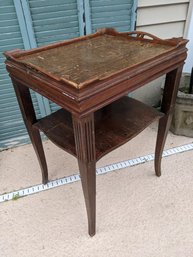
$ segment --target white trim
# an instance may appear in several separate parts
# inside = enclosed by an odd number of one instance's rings
[[[188,50],[188,54],[183,70],[183,72],[190,73],[192,73],[191,72],[193,65],[193,32],[193,0],[190,0],[189,8],[188,10],[187,21],[185,25],[184,37],[188,39],[189,41],[187,45]]]
[[[175,0],[161,0],[157,1],[153,0],[138,0],[138,7],[142,8],[143,7],[157,6],[168,5],[174,5],[178,4],[187,3],[190,1],[188,0],[177,0],[179,1]]]
[[[188,11],[186,21],[184,30],[184,34],[183,37],[186,38],[188,37],[188,33],[191,19],[193,10],[193,0],[190,0],[189,3]]]

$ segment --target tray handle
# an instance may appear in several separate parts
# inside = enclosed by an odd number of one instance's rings
[[[144,38],[145,36],[148,37],[154,41],[164,41],[164,40],[149,33],[140,31],[133,31],[129,32],[124,32],[119,34],[124,34],[129,36],[136,35],[137,38]]]
[[[130,32],[123,32],[119,33],[125,36],[129,36],[136,35],[136,38],[144,40],[148,40],[149,42],[151,39],[151,42],[165,45],[169,45],[178,47],[187,43],[187,40],[185,40],[181,38],[162,39],[149,33],[140,31],[132,31]]]

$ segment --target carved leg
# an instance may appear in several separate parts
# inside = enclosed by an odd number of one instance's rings
[[[33,127],[33,125],[36,121],[36,117],[31,98],[30,92],[28,88],[12,80],[18,101],[22,114],[28,133],[35,151],[41,168],[42,176],[42,183],[45,184],[48,182],[48,173],[46,161],[44,152],[42,142],[40,135],[39,130]]]
[[[158,129],[157,140],[156,144],[155,157],[155,163],[154,161],[155,167],[155,172],[158,177],[161,176],[161,160],[164,147],[168,132],[168,131],[170,127],[176,99],[177,94],[181,75],[182,69],[181,65],[180,67],[170,72],[166,75],[166,79],[165,84],[163,96],[161,110],[165,115],[164,117],[160,119]]]
[[[73,123],[77,155],[80,172],[81,180],[85,201],[87,211],[88,221],[88,230],[90,237],[95,235],[96,211],[96,164],[95,143],[94,120],[94,116],[95,115],[91,114],[83,118],[73,117]]]

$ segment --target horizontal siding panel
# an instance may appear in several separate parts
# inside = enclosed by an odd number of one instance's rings
[[[0,123],[4,125],[0,126],[3,128],[3,127],[7,126],[7,123],[10,127],[10,130],[13,130],[13,126],[15,122],[16,123],[18,122],[18,118],[16,117],[14,116],[16,115],[7,114],[9,115],[4,115],[3,117],[3,114],[0,118]],[[19,116],[17,117],[20,117],[22,120],[22,116],[17,115]],[[12,123],[12,127],[11,125]]]
[[[3,126],[2,124],[6,122],[11,120],[11,122],[15,121],[17,122],[20,118],[23,124],[23,118],[22,120],[21,112],[19,108],[17,108],[17,100],[16,102],[12,102],[12,105],[4,103],[1,104],[1,108],[5,109],[4,110],[3,112],[0,112],[0,120],[1,126]],[[37,111],[36,113],[37,118],[40,118],[41,116],[41,114]],[[38,107],[38,105],[36,104],[34,104],[35,109],[37,110]],[[13,126],[12,129],[13,131]]]
[[[5,93],[8,92],[12,92],[12,88],[9,88],[9,84],[1,84],[0,86],[2,94],[4,91]]]
[[[4,80],[0,80],[0,88],[4,88],[4,83],[7,83],[5,84],[10,83],[10,81],[9,76],[8,78]]]
[[[184,27],[184,22],[177,22],[173,23],[169,23],[156,25],[147,26],[143,26],[137,27],[137,30],[148,32],[153,34],[159,37],[164,39],[174,37],[181,37],[183,35]]]
[[[16,107],[17,105],[17,101],[16,97],[8,97],[7,99],[3,99],[3,98],[2,96],[0,107],[6,109],[3,111],[7,112],[7,107],[11,106],[15,106],[15,109],[16,108],[20,109],[18,108],[20,107]]]
[[[31,10],[33,8],[37,8],[41,7],[50,6],[52,7],[54,3],[54,5],[58,5],[59,6],[60,5],[68,7],[71,4],[76,4],[76,0],[67,0],[63,1],[59,0],[53,0],[55,1],[51,0],[30,0],[30,6]]]
[[[3,117],[9,117],[15,115],[20,115],[21,111],[20,113],[20,109],[16,109],[15,106],[10,106],[6,107],[6,112],[9,113],[5,115],[5,111],[4,110],[0,110],[0,118]],[[34,107],[38,108],[38,104],[34,104]],[[40,117],[40,113],[39,112],[38,117]]]
[[[6,110],[10,115],[14,115],[12,114],[17,115],[21,112],[19,110],[14,107],[16,106],[8,106]],[[6,115],[5,114],[5,113],[3,109],[1,110],[0,111],[0,118]]]
[[[11,85],[12,87],[11,82],[9,75],[8,76],[7,74],[6,79],[2,79],[2,81],[0,78],[0,88],[3,90],[5,88],[9,87],[9,89]],[[5,71],[4,69],[3,71]]]
[[[0,129],[0,141],[2,140],[9,139],[13,137],[13,127],[17,127],[17,129],[18,130],[14,131],[14,137],[17,137],[19,135],[26,134],[27,132],[26,128],[23,126],[23,122],[22,121],[18,122],[18,121],[13,122],[15,121],[11,121],[7,123],[5,121],[3,125]]]
[[[119,26],[119,28],[123,27],[128,28],[128,24],[129,25],[127,21],[106,21],[105,24],[106,27],[114,27],[112,28],[116,27],[117,31]],[[104,22],[96,22],[94,26],[93,24],[93,28],[96,29],[103,26]]]
[[[6,50],[7,47],[9,50],[9,45],[15,45],[15,43],[16,42],[17,42],[16,45],[17,44],[21,45],[22,43],[22,39],[20,38],[11,38],[9,39],[10,38],[6,39],[0,40],[0,47],[1,51],[3,51],[2,48],[3,46]]]
[[[55,13],[60,11],[63,10],[76,10],[77,8],[77,7],[76,3],[69,4],[67,5],[63,4],[59,5],[55,5],[54,1],[53,4],[49,6],[48,7],[45,2],[45,5],[46,6],[34,8],[31,8],[31,2],[33,1],[29,1],[30,6],[32,15],[41,14],[39,13],[43,13],[45,14],[46,12],[48,16],[49,14],[50,13],[55,12]]]
[[[3,20],[0,19],[0,27],[4,27],[2,26],[6,27],[11,26],[15,26],[16,21],[16,17],[15,19],[10,19],[9,15],[7,15],[7,18]]]
[[[6,94],[10,93],[11,94],[13,92],[12,88],[8,87],[8,86],[3,88],[1,85],[1,94]],[[1,111],[1,110],[0,109],[0,111]]]
[[[10,19],[17,19],[16,13],[0,13],[0,21],[5,20],[9,18]]]
[[[69,28],[69,32],[64,29],[58,30],[56,31],[58,32],[56,36],[55,34],[56,30],[54,31],[45,32],[41,32],[37,33],[37,37],[38,35],[39,37],[37,41],[37,42],[39,46],[41,45],[45,45],[48,40],[51,43],[57,41],[63,40],[75,37],[76,34],[77,36],[79,32],[77,28],[72,29],[74,30],[70,29]]]
[[[188,6],[187,4],[181,4],[179,5],[161,6],[157,7],[141,8],[138,9],[137,20],[137,26],[142,26],[147,25],[164,23],[168,22],[181,21],[185,21],[186,19],[187,14]]]
[[[6,6],[1,5],[0,8],[0,13],[3,14],[15,13],[15,9],[13,5],[12,7],[11,4],[9,7],[8,3]]]
[[[7,74],[5,73],[1,75],[0,76],[0,81],[3,81],[7,79]]]
[[[1,6],[7,6],[8,5],[12,7],[13,3],[13,0],[1,0]]]
[[[1,134],[1,137],[4,137],[5,135],[9,136],[7,137],[10,138],[9,135],[11,131],[12,133],[12,129],[11,125],[13,126],[15,123],[17,126],[17,130],[16,134],[18,131],[25,131],[26,134],[26,130],[23,126],[23,123],[22,122],[18,123],[19,122],[13,123],[15,122],[8,123],[4,122],[4,124],[1,128],[0,130]]]
[[[90,3],[91,23],[92,31],[94,31],[99,28],[104,27],[113,27],[119,31],[127,31],[131,30],[132,9],[133,5],[133,1],[131,0],[111,0],[113,1],[107,0],[103,0],[105,1],[99,0],[91,0]]]
[[[1,92],[1,96],[8,99],[14,97],[15,97],[15,92],[12,90],[10,90],[6,92],[2,91]],[[3,103],[3,100],[0,102]],[[5,99],[4,100],[5,102]]]
[[[15,138],[20,136],[27,135],[27,131],[23,128],[19,129],[18,129],[16,133],[15,131],[14,137],[14,138],[13,138],[11,135],[11,131],[6,131],[6,130],[2,133],[1,131],[0,142],[5,140],[6,137],[6,141],[10,139],[13,140],[15,140],[13,139]],[[16,125],[19,126],[19,124]]]
[[[3,55],[4,52],[10,50],[21,48],[21,44],[18,43],[14,45],[12,44],[8,45],[4,45],[2,48],[1,46],[0,53],[1,54]]]
[[[1,27],[1,34],[13,32],[18,32],[18,26],[8,26],[10,27],[5,26],[3,27]]]
[[[0,132],[2,133],[0,137],[0,144],[1,142],[2,141],[6,142],[10,139],[12,141],[16,140],[15,139],[15,138],[20,137],[26,135],[27,135],[27,133],[26,129],[21,129],[23,128],[19,129],[14,133],[14,137],[12,136],[11,131],[6,132],[6,130],[4,133]],[[15,126],[19,126],[19,124],[15,124]]]
[[[5,79],[0,79],[0,81],[1,89],[4,85],[5,82],[7,84],[10,83],[10,79],[8,74]]]
[[[60,41],[65,40],[72,39],[79,36],[79,32],[78,31],[75,33],[70,34],[68,33],[69,34],[64,34],[62,33],[56,36],[49,36],[41,38],[38,41],[38,46],[41,46],[54,43]]]
[[[52,19],[56,18],[61,17],[73,16],[77,14],[77,10],[60,10],[55,11],[51,10],[53,11],[49,13],[49,16],[48,13],[37,13],[36,16],[35,14],[36,20],[32,22],[35,23],[37,21],[44,21],[46,19]]]
[[[2,33],[0,35],[0,41],[3,40],[5,40],[6,37],[7,41],[9,39],[14,39],[12,40],[19,39],[21,36],[20,32],[16,31],[17,32],[11,33],[12,32]],[[1,58],[0,56],[0,60],[1,62]]]
[[[93,19],[94,23],[95,23],[111,22],[112,21],[112,17],[109,15],[105,16],[107,17],[99,17],[101,16],[94,18]],[[121,15],[123,16],[115,16],[113,20],[113,22],[117,22],[115,21],[120,22],[120,21],[129,22],[126,20],[127,16],[125,15]],[[122,18],[124,19],[121,19]]]
[[[151,0],[138,0],[138,7],[147,7],[152,6],[167,5],[174,4],[189,3],[189,0],[157,0],[159,1]]]
[[[57,31],[68,29],[69,33],[70,31],[70,30],[74,29],[78,29],[78,21],[68,21],[68,22],[66,21],[65,23],[61,23],[57,22],[52,24],[46,25],[42,25],[36,26],[36,33],[46,33],[50,31],[52,32]]]
[[[115,14],[115,13],[110,11],[104,12],[102,14],[99,12],[93,13],[92,16],[92,21],[95,22],[93,21],[97,18],[106,19],[108,17],[112,19],[116,18],[117,17],[122,20],[124,20],[124,18],[127,22],[128,18],[128,10],[120,10],[120,11]],[[113,17],[111,16],[114,15]]]
[[[0,124],[0,146],[3,142],[4,147],[8,141],[10,142],[19,136],[21,137],[27,134],[27,133],[22,117],[18,104],[15,93],[4,63],[5,59],[2,52],[18,48],[23,49],[24,47],[22,38],[13,2],[13,0],[1,0],[0,13]],[[32,93],[32,97],[34,104],[35,110],[39,118],[40,116],[40,112],[36,97],[33,91]]]
[[[116,30],[120,32],[123,32],[131,30],[129,29],[128,28],[128,23],[127,26],[120,26],[122,27],[116,26]]]
[[[65,38],[69,36],[70,39],[71,35],[77,35],[79,32],[78,28],[74,27],[76,28],[70,29],[72,28],[61,29],[49,31],[45,31],[37,32],[36,35],[38,38],[37,37],[37,42],[42,42],[48,38],[51,38],[51,36],[54,42],[56,39],[57,38],[61,38],[57,40],[63,40],[64,36]],[[56,33],[57,31],[57,35]]]
[[[131,5],[127,4],[119,4],[115,5],[103,6],[103,5],[99,7],[93,7],[92,9],[93,13],[97,12],[95,13],[111,12],[116,12],[117,15],[119,11],[126,10],[131,8]]]
[[[17,106],[17,99],[14,91],[13,88],[8,89],[10,90],[5,91],[1,90],[1,99],[2,97],[0,105],[2,112],[4,112],[3,107],[4,109],[5,107],[7,112],[7,108],[11,107],[11,106],[17,108],[14,106]],[[38,108],[38,105],[37,99],[34,93],[32,93],[32,98],[34,107],[37,107],[37,108],[34,108],[37,110],[37,114],[40,114],[39,109],[36,109]],[[18,109],[19,111],[19,108]]]
[[[116,0],[94,0],[96,1],[92,1],[92,7],[96,7],[109,6],[117,5],[119,2]],[[126,5],[130,2],[131,5],[132,3],[132,2],[128,0],[121,0],[121,4],[124,5],[124,4]]]
[[[64,25],[65,23],[72,22],[76,22],[76,24],[78,23],[77,18],[76,12],[74,10],[74,14],[72,14],[68,17],[56,17],[52,18],[48,17],[42,20],[39,20],[33,21],[33,25],[37,27],[36,28],[39,26],[44,28],[44,26],[50,27],[48,26],[55,24],[55,25],[59,24],[63,24]]]

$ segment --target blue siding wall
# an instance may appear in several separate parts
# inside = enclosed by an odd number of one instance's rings
[[[132,0],[0,0],[0,148],[7,148],[17,144],[26,142],[28,139],[27,133],[21,115],[12,85],[5,68],[4,61],[5,59],[2,54],[4,51],[17,48],[26,49],[44,45],[58,41],[76,37],[94,32],[97,28],[106,27],[113,27],[120,31],[124,31],[133,30],[135,19],[135,10],[136,1]],[[60,107],[34,92],[31,92],[36,113],[38,118],[40,118],[56,110]]]
[[[26,130],[23,121],[19,108],[13,87],[10,79],[7,73],[4,63],[5,59],[2,52],[16,48],[24,48],[24,46],[17,17],[13,1],[11,0],[1,0],[0,5],[0,148],[6,148],[14,145],[19,142],[26,141],[28,138]],[[40,117],[40,111],[37,100],[36,95],[32,92],[33,101],[37,116]]]

